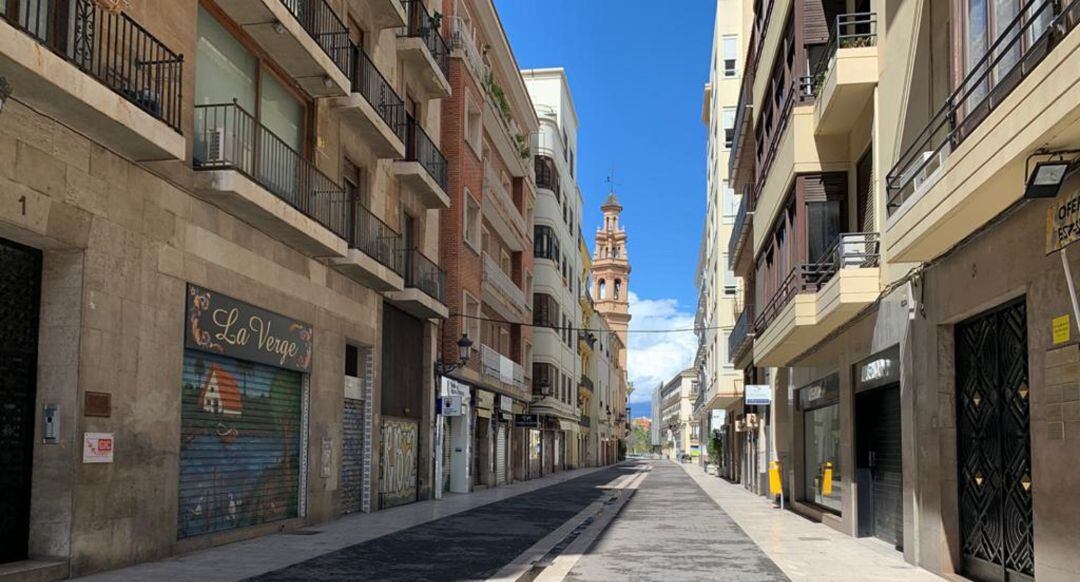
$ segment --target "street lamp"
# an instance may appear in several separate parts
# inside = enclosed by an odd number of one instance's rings
[[[1027,199],[1042,198],[1055,198],[1073,166],[1079,150],[1062,150],[1060,151],[1039,151],[1029,156],[1025,169],[1028,173],[1023,197]],[[1050,159],[1037,162],[1032,170],[1028,170],[1031,159],[1037,157],[1046,157]]]
[[[467,333],[463,333],[461,337],[457,342],[458,350],[458,361],[450,363],[442,362],[436,362],[436,370],[439,375],[447,375],[453,371],[466,365],[470,357],[470,351],[473,343],[468,337]]]

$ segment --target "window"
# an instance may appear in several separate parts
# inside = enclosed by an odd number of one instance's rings
[[[722,112],[722,117],[724,133],[724,146],[726,149],[732,146],[734,138],[734,128],[736,109],[732,107],[725,107]]]
[[[839,389],[838,376],[834,375],[798,390],[798,405],[803,414],[804,464],[804,500],[841,514],[842,482],[839,450],[840,446]]]
[[[536,225],[534,228],[534,257],[552,260],[559,264],[560,256],[558,240],[554,231],[551,227],[544,225]]]
[[[727,295],[734,295],[737,291],[737,279],[733,271],[725,268],[724,273],[724,293]],[[721,265],[728,265],[728,254],[723,252],[721,260]]]
[[[356,164],[349,158],[343,159],[343,178],[344,186],[347,198],[351,202],[358,203],[367,209],[371,208],[370,194],[367,188],[363,186],[364,173],[360,166]]]
[[[473,197],[470,191],[466,187],[465,191],[464,224],[464,238],[467,244],[479,253],[482,247],[481,232],[481,218],[482,214],[480,205]]]
[[[722,188],[723,214],[723,224],[733,224],[738,213],[738,209],[740,200],[736,195],[728,180],[724,180]]]
[[[479,341],[481,338],[481,302],[467,292],[463,292],[463,302],[465,318],[463,318],[462,326],[464,330],[473,341],[473,349],[479,349]]]
[[[737,43],[738,37],[735,35],[726,35],[722,37],[722,43],[723,73],[724,77],[733,77],[737,75],[737,56],[738,50]]]
[[[465,107],[466,113],[464,121],[464,134],[465,140],[478,156],[482,155],[482,111],[471,94],[467,91],[465,95]]]

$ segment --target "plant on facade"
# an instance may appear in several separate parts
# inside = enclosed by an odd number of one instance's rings
[[[842,38],[839,45],[842,48],[862,48],[874,46],[875,42],[875,37],[871,36],[860,36],[856,37]]]
[[[493,74],[489,73],[487,79],[486,88],[489,93],[495,100],[504,119],[509,119],[511,114],[510,106],[503,89],[495,79]]]
[[[526,160],[530,159],[532,155],[530,147],[525,136],[517,132],[514,137],[518,150],[520,156],[522,160]]]
[[[440,29],[443,18],[443,14],[437,11],[436,11],[429,17],[429,22],[432,28],[436,31]]]
[[[722,445],[721,432],[718,430],[713,430],[711,438],[707,443],[709,459],[709,462],[716,465],[720,464]]]

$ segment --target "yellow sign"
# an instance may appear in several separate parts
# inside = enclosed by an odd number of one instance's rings
[[[1052,319],[1052,328],[1053,344],[1059,344],[1070,341],[1070,333],[1071,331],[1070,316],[1066,314]]]
[[[1080,189],[1063,198],[1055,201],[1047,210],[1046,229],[1046,253],[1050,254],[1059,250],[1080,239]]]
[[[775,496],[781,494],[781,486],[780,463],[777,461],[771,461],[769,469],[769,485],[770,495]]]

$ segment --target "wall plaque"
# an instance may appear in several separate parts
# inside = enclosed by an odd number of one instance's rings
[[[185,347],[303,372],[311,371],[313,329],[309,324],[262,309],[213,291],[189,284],[187,293]]]

